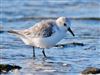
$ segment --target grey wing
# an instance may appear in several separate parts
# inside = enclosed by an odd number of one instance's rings
[[[38,23],[34,26],[31,28],[30,29],[32,32],[33,37],[48,37],[55,33],[55,30],[56,26],[54,22],[55,21],[49,20],[45,21],[43,21]]]

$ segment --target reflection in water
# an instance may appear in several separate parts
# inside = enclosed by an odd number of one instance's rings
[[[42,58],[44,59],[35,59],[25,60],[27,61],[23,63],[27,65],[24,67],[28,67],[22,70],[25,70],[26,73],[30,73],[28,72],[35,73],[40,72],[41,74],[41,72],[45,73],[49,73],[62,72],[68,72],[71,68],[71,64],[66,64],[62,62],[55,62],[51,60],[47,59]]]

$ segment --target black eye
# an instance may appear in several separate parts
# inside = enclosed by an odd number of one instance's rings
[[[66,24],[64,22],[64,26],[66,26]]]

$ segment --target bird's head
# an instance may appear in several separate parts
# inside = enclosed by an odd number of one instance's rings
[[[75,36],[73,32],[70,27],[71,24],[69,19],[65,17],[59,17],[56,21],[57,25],[66,31],[68,31],[74,36]]]

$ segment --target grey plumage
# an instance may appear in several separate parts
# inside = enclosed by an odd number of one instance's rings
[[[53,20],[45,20],[43,21],[42,21],[38,23],[37,23],[33,26],[28,29],[22,30],[12,30],[8,31],[11,33],[18,34],[22,35],[21,34],[27,35],[34,38],[39,37],[48,37],[55,33],[56,30],[59,29],[55,23],[55,21]],[[53,29],[54,28],[56,29]]]
[[[23,32],[28,34],[28,35],[32,34],[34,38],[35,37],[48,37],[55,33],[55,30],[58,29],[57,25],[55,24],[54,20],[46,20],[42,21],[36,24],[32,27],[28,29],[28,31],[26,30]],[[52,29],[55,28],[56,28],[56,29]],[[30,33],[29,31],[30,29]]]

